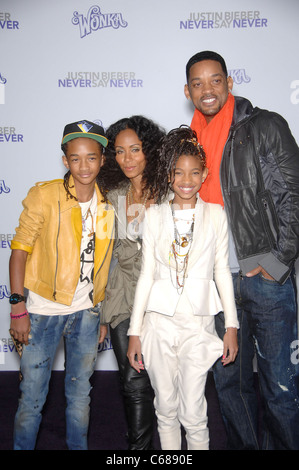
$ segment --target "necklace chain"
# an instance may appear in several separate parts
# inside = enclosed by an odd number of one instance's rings
[[[180,294],[182,293],[184,288],[189,257],[189,253],[192,245],[194,228],[194,213],[193,215],[190,230],[183,236],[181,236],[178,231],[176,224],[173,207],[171,206],[172,214],[174,226],[174,241],[172,242],[171,249],[169,253],[169,268],[170,266],[170,259],[173,254],[175,262],[176,270],[176,285],[174,286]],[[176,249],[176,245],[179,247],[185,248],[189,247],[187,253],[180,254]],[[179,258],[183,259],[183,265],[179,267]],[[181,276],[182,280],[179,280]],[[171,278],[172,281],[172,275]]]
[[[91,228],[89,231],[88,237],[92,237],[94,234],[94,222],[93,215],[91,209],[95,193],[94,193],[91,200],[89,205],[84,215],[82,213],[82,232],[88,231],[87,230],[87,220],[90,216],[91,218]]]
[[[132,221],[132,225],[136,233],[137,232],[139,231],[139,225],[143,217],[145,210],[146,204],[150,195],[150,190],[147,190],[145,194],[144,193],[143,201],[139,203],[135,203],[137,204],[141,204],[142,206],[140,211],[138,211],[138,216]],[[131,182],[129,189],[127,193],[127,197],[128,207],[132,205],[134,202],[133,190],[133,186]]]

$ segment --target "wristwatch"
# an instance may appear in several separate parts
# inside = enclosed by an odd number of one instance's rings
[[[23,296],[19,294],[15,293],[14,293],[10,295],[9,299],[9,303],[12,304],[16,304],[23,301],[26,301],[26,297]]]

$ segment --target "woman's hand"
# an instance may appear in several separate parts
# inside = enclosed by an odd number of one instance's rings
[[[133,367],[139,374],[141,370],[144,370],[144,368],[142,360],[141,348],[141,344],[139,336],[130,336],[129,339],[129,344],[127,354],[131,367]]]
[[[223,347],[223,352],[222,363],[224,366],[230,363],[235,361],[238,351],[237,330],[237,328],[229,327],[226,332],[223,338],[224,348]]]
[[[100,325],[100,330],[99,343],[105,342],[104,341],[104,340],[108,332],[108,328],[106,324]]]

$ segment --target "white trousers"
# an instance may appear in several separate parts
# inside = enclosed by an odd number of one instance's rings
[[[178,312],[172,317],[154,312],[146,312],[141,339],[145,366],[149,375],[155,394],[155,406],[160,442],[163,450],[181,450],[181,425],[185,428],[188,450],[209,450],[209,433],[207,425],[207,406],[205,396],[205,387],[208,370],[223,353],[223,341],[216,335],[213,316],[204,316],[184,315]]]

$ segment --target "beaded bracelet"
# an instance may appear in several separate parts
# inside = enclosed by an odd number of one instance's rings
[[[28,311],[26,310],[25,312],[18,314],[14,315],[11,313],[10,312],[10,317],[13,319],[18,319],[28,315]]]

